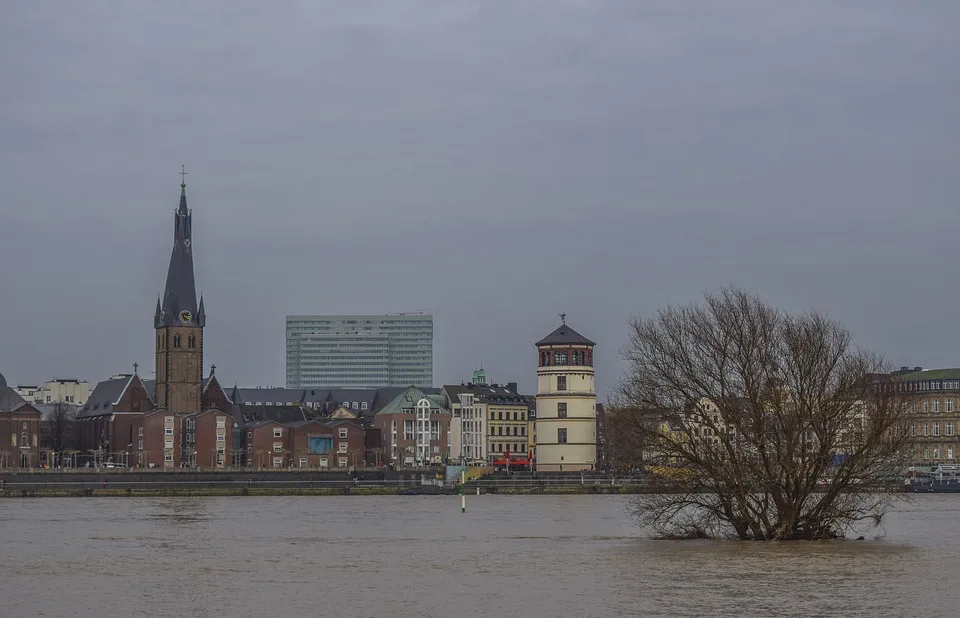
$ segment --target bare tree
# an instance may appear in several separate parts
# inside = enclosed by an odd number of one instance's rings
[[[632,506],[639,523],[664,536],[725,537],[744,539],[816,539],[842,536],[865,523],[878,525],[897,496],[902,495],[902,474],[909,458],[906,404],[877,356],[853,346],[848,330],[818,313],[792,315],[775,309],[750,294],[732,288],[706,297],[704,304],[666,308],[650,319],[633,319],[629,342],[624,351],[629,368],[619,386],[613,417],[629,412],[628,435],[621,438],[652,471],[663,492],[638,496]]]
[[[56,461],[58,465],[62,461],[64,453],[75,446],[76,438],[75,426],[76,420],[76,408],[70,404],[60,402],[53,404],[47,417],[41,424],[41,440],[45,449],[56,454]]]

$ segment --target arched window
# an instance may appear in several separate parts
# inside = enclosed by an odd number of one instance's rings
[[[174,335],[174,348],[180,348],[181,346],[181,341],[180,336],[181,335],[178,334]]]
[[[196,339],[194,335],[190,335],[188,338],[188,348],[193,350],[196,346]]]

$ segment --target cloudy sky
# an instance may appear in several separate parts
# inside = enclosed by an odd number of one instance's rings
[[[846,323],[860,341],[897,365],[958,366],[960,286],[956,276],[960,147],[960,1],[758,2],[602,1],[100,2],[4,2],[0,43],[0,370],[12,384],[69,375],[95,382],[138,363],[153,368],[153,312],[169,258],[181,163],[186,164],[189,204],[194,210],[196,277],[207,307],[206,357],[230,385],[283,384],[284,316],[290,313],[384,313],[426,310],[434,314],[436,383],[460,382],[481,362],[493,381],[517,380],[529,392],[535,387],[535,341],[555,328],[562,310],[573,327],[598,342],[598,388],[606,393],[617,378],[628,319],[734,283],[788,309],[821,309]]]

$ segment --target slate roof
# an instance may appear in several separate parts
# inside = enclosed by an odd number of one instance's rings
[[[126,375],[119,378],[102,381],[98,383],[84,405],[82,411],[78,414],[78,418],[97,416],[110,413],[112,411],[112,407],[120,398],[133,377],[132,375]]]
[[[596,344],[578,333],[566,324],[562,324],[561,326],[535,344],[535,346],[573,344],[595,346]]]
[[[482,386],[476,390],[475,401],[479,403],[514,405],[527,405],[524,397],[512,389],[501,385]]]
[[[23,398],[18,395],[14,389],[9,387],[4,377],[0,373],[0,412],[12,412],[28,404]]]
[[[202,327],[205,320],[202,309],[202,300],[198,307],[196,294],[192,253],[192,215],[187,206],[185,194],[185,184],[181,184],[180,204],[175,213],[175,226],[174,243],[169,264],[165,288],[161,300],[158,299],[157,311],[155,315],[155,327],[185,324]],[[181,311],[189,311],[190,319],[185,322],[180,319]]]
[[[254,404],[259,403],[264,404],[281,405],[298,404],[303,403],[304,395],[304,389],[270,388],[243,388],[235,387],[230,394],[231,401],[236,404]]]
[[[283,424],[307,420],[303,410],[300,406],[254,405],[234,405],[234,420],[239,424],[248,425],[266,421],[271,421]]]
[[[459,395],[466,393],[472,393],[476,391],[477,386],[461,384],[462,385],[446,385],[442,387],[442,390],[452,402],[450,403],[462,403],[459,398]]]

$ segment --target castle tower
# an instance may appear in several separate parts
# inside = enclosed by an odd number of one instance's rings
[[[194,413],[201,410],[203,354],[203,329],[206,321],[202,297],[198,306],[195,286],[192,251],[192,213],[187,207],[185,193],[185,182],[182,181],[179,207],[175,212],[174,241],[165,287],[162,299],[158,298],[155,316],[156,344],[155,352],[156,364],[156,407],[174,414]]]
[[[537,415],[535,424],[536,438],[536,466],[539,471],[569,471],[592,470],[596,468],[596,398],[594,381],[593,350],[595,343],[587,339],[565,324],[565,315],[561,314],[562,325],[537,343],[539,363],[538,368]]]

